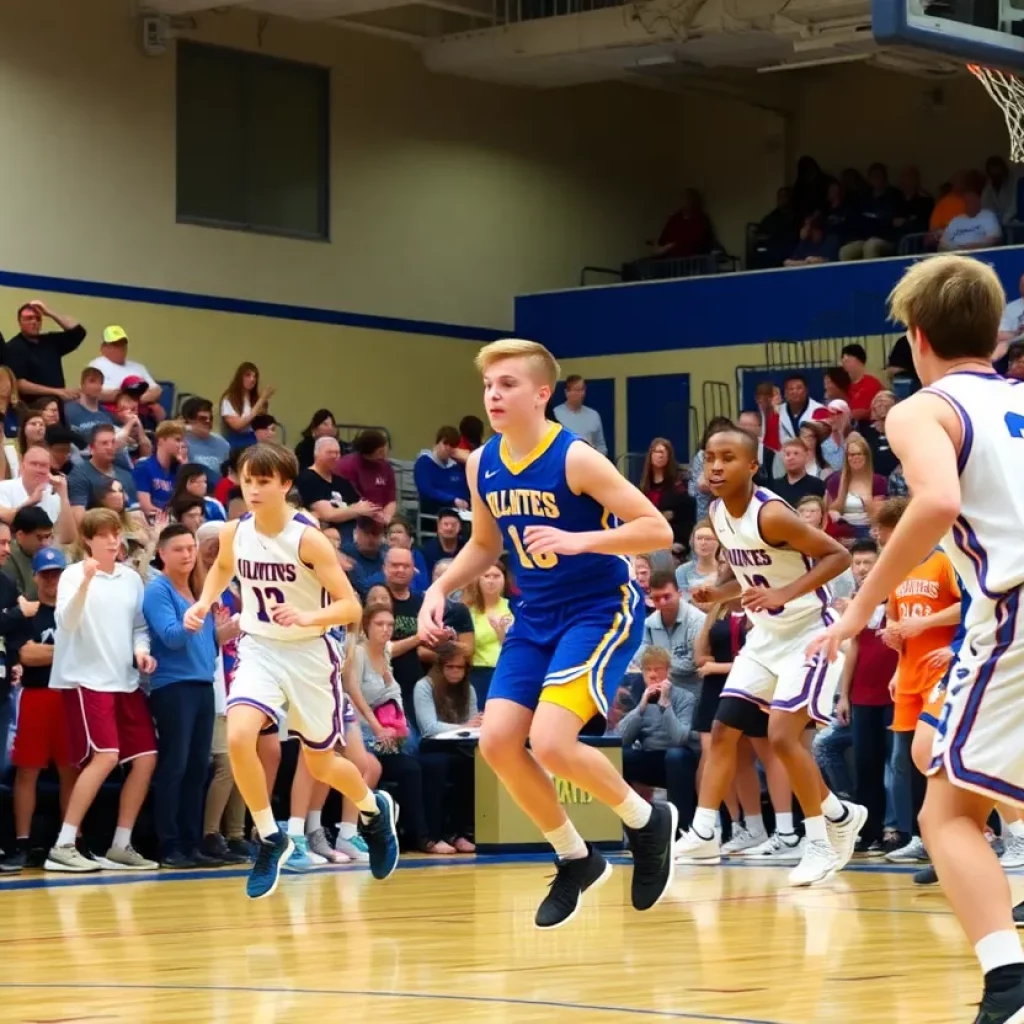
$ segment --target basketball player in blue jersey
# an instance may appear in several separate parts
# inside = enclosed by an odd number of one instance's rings
[[[245,450],[236,470],[249,512],[221,532],[218,558],[208,573],[200,599],[185,613],[184,628],[196,630],[233,577],[237,576],[242,598],[238,663],[227,706],[228,749],[235,781],[252,817],[261,840],[246,891],[252,900],[268,896],[277,888],[281,868],[295,850],[294,842],[278,829],[271,807],[265,772],[257,754],[258,735],[270,723],[278,723],[287,704],[289,733],[298,736],[310,774],[350,798],[361,811],[359,825],[368,846],[372,873],[378,879],[387,878],[397,866],[398,850],[394,806],[388,794],[370,792],[354,763],[336,755],[335,746],[344,742],[340,666],[335,646],[326,634],[331,627],[358,622],[362,610],[332,546],[313,522],[291,508],[286,498],[299,470],[294,454],[278,445],[258,444]]]
[[[1005,301],[1001,283],[990,265],[967,257],[943,254],[911,265],[890,296],[891,319],[904,324],[923,389],[892,409],[886,421],[886,435],[902,466],[912,498],[876,565],[840,619],[809,647],[833,657],[841,644],[865,625],[872,610],[941,542],[970,598],[965,637],[950,674],[949,688],[934,742],[926,799],[920,817],[921,832],[941,884],[977,956],[984,975],[984,995],[974,1024],[1024,1024],[1024,953],[1014,927],[1009,885],[983,832],[994,803],[1003,801],[1024,807],[1024,631],[1019,614],[1024,576],[1024,547],[1019,540],[1024,517],[1024,386],[994,374],[991,362]]]
[[[823,621],[830,621],[828,584],[850,564],[850,555],[839,543],[801,518],[784,500],[754,483],[758,469],[756,441],[735,427],[714,432],[705,443],[705,473],[715,499],[710,510],[711,523],[734,576],[728,582],[694,593],[694,600],[715,602],[739,598],[751,622],[746,644],[737,657],[722,690],[712,734],[712,744],[691,829],[676,844],[676,860],[682,863],[716,864],[722,854],[715,830],[718,810],[735,773],[736,746],[743,733],[753,731],[752,719],[768,713],[768,740],[783,766],[804,812],[805,840],[801,859],[789,875],[790,885],[807,886],[825,881],[848,863],[867,814],[862,806],[844,803],[828,789],[813,757],[801,741],[809,721],[829,722],[842,667],[820,658],[808,659],[803,650]],[[780,835],[780,841],[796,847],[798,839]]]
[[[601,751],[579,742],[579,731],[594,715],[606,715],[610,700],[643,637],[644,605],[626,556],[671,546],[671,527],[645,496],[621,476],[606,458],[544,415],[559,373],[558,365],[543,345],[511,338],[484,346],[475,360],[484,378],[484,404],[496,435],[468,458],[467,472],[472,498],[472,536],[448,569],[426,592],[420,616],[420,635],[429,643],[441,638],[446,595],[476,580],[507,549],[521,598],[494,673],[483,718],[479,749],[517,803],[527,813],[555,850],[558,872],[534,919],[540,929],[563,926],[577,913],[583,892],[608,878],[610,866],[598,851],[583,841],[558,801],[551,774],[570,780],[613,809],[623,821],[633,854],[632,904],[638,911],[653,908],[669,887],[673,872],[671,850],[679,816],[672,805],[653,807],[631,789]]]

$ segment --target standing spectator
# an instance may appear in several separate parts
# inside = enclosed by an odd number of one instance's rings
[[[849,404],[849,390],[852,382],[850,376],[842,366],[828,367],[824,372],[824,396],[827,403],[833,400],[841,400]]]
[[[885,431],[885,421],[889,412],[897,402],[896,398],[892,391],[882,390],[877,393],[871,403],[870,410],[870,424],[864,428],[863,433],[871,449],[875,472],[887,478],[899,464],[897,459],[890,447]]]
[[[759,409],[743,410],[737,418],[737,425],[741,431],[748,434],[757,444],[757,460],[759,464],[759,468],[755,478],[755,483],[760,486],[768,486],[774,475],[774,453],[766,447],[761,439],[762,427],[762,415]]]
[[[391,647],[391,660],[394,679],[400,689],[405,707],[411,711],[414,707],[413,688],[422,675],[420,660],[421,655],[418,631],[418,615],[423,602],[422,596],[413,593],[410,586],[413,573],[412,552],[399,548],[388,549],[384,564],[385,583],[392,600],[394,623]]]
[[[757,384],[755,390],[755,403],[762,415],[762,427],[761,440],[767,448],[773,452],[778,452],[781,447],[779,424],[779,414],[777,408],[781,403],[781,395],[776,385],[771,380],[764,380]]]
[[[141,460],[135,465],[133,475],[140,507],[146,515],[153,515],[167,506],[174,491],[176,478],[184,448],[185,430],[179,421],[164,421],[156,430],[156,449],[153,455]]]
[[[1001,225],[1006,225],[1017,218],[1017,181],[1011,178],[1006,162],[999,156],[991,156],[986,160],[985,167],[987,180],[981,195],[981,203],[984,208],[994,213]]]
[[[434,514],[442,507],[453,506],[458,509],[469,509],[469,494],[464,465],[453,458],[453,452],[459,440],[459,433],[454,426],[443,426],[436,432],[434,448],[422,450],[414,463],[414,482],[420,497],[420,512],[427,515]]]
[[[853,342],[843,347],[841,361],[843,366],[850,378],[848,395],[851,417],[856,422],[869,420],[871,402],[882,387],[881,380],[866,372],[867,353],[863,346]]]
[[[815,411],[822,407],[821,403],[810,397],[806,378],[802,374],[792,373],[784,380],[783,391],[785,401],[779,411],[780,420],[779,425],[780,444],[789,439],[799,436],[801,426],[812,418]]]
[[[376,520],[368,517],[356,518],[353,541],[342,544],[341,552],[353,562],[352,567],[346,570],[357,593],[363,598],[374,579],[384,571],[383,528]]]
[[[46,395],[55,397],[63,401],[74,401],[78,396],[78,390],[67,388],[62,361],[64,357],[75,351],[86,337],[86,330],[73,319],[54,312],[41,300],[34,300],[18,308],[19,333],[8,341],[3,351],[3,358],[16,377],[20,395],[25,399]],[[61,330],[42,333],[41,328],[44,316],[54,321]]]
[[[10,524],[13,538],[9,554],[0,569],[14,584],[18,592],[31,601],[37,600],[36,583],[32,566],[33,559],[38,551],[51,545],[53,540],[53,522],[44,509],[36,505],[27,505],[17,511]]]
[[[795,508],[802,498],[809,496],[822,497],[825,493],[825,482],[816,476],[809,475],[806,468],[808,455],[807,447],[800,438],[790,438],[784,444],[779,455],[786,474],[772,482],[771,490]]]
[[[996,214],[981,206],[981,197],[974,187],[967,187],[962,195],[964,211],[953,217],[943,229],[938,246],[939,251],[966,251],[988,248],[1000,245],[1003,238],[1002,227]]]
[[[184,626],[184,614],[200,595],[194,583],[198,547],[192,533],[179,523],[165,527],[158,540],[158,549],[164,571],[146,586],[143,608],[156,667],[150,678],[150,705],[158,733],[157,764],[153,779],[154,809],[161,867],[183,868],[224,863],[201,852],[203,807],[215,718],[213,681],[217,654],[214,616],[208,616],[198,631],[191,631]]]
[[[897,237],[901,238],[911,234],[922,234],[928,232],[934,201],[931,196],[921,189],[920,176],[916,167],[908,166],[901,171],[899,188],[900,194],[893,223],[896,230]]]
[[[139,672],[152,674],[157,667],[149,649],[149,636],[143,614],[143,583],[136,571],[118,563],[122,541],[118,516],[107,509],[88,511],[81,524],[81,536],[89,557],[65,569],[58,586],[55,617],[57,626],[50,685],[64,691],[71,762],[84,766],[73,788],[59,836],[45,863],[49,871],[92,872],[102,865],[76,849],[78,831],[101,786],[119,762],[131,766],[121,790],[117,827],[102,866],[129,870],[152,870],[158,865],[140,856],[131,846],[131,833],[150,785],[156,758],[156,741],[148,702],[139,687]]]
[[[178,469],[173,490],[167,505],[172,508],[179,502],[187,498],[197,499],[201,504],[204,519],[208,521],[226,521],[226,511],[222,503],[209,495],[208,471],[204,465],[190,462],[183,465]]]
[[[229,458],[230,446],[225,438],[213,433],[213,404],[207,399],[194,396],[186,400],[181,407],[181,415],[186,427],[185,445],[186,453],[183,457],[192,463],[199,463],[206,469],[208,485],[211,491],[215,489],[222,476],[221,466]]]
[[[696,501],[688,491],[671,442],[665,438],[657,437],[650,444],[641,475],[640,488],[671,525],[675,542],[684,544],[688,542],[695,520]]]
[[[56,533],[56,539],[59,544],[66,545],[73,542],[77,534],[77,528],[69,500],[67,477],[52,472],[50,454],[44,446],[33,446],[26,451],[21,461],[17,478],[0,482],[0,519],[12,525],[21,509],[36,507],[45,512]]]
[[[315,456],[314,449],[317,441],[323,437],[337,440],[337,426],[335,418],[332,412],[324,407],[314,412],[307,426],[303,429],[301,439],[294,449],[301,471],[309,468],[313,464]],[[339,453],[337,457],[340,457],[340,444]]]
[[[7,765],[7,740],[12,719],[13,703],[11,697],[11,678],[14,662],[7,657],[2,644],[0,644],[0,778],[4,775]],[[19,608],[24,598],[19,595],[13,582],[0,571],[0,625],[4,624],[3,613],[15,608]],[[8,525],[0,521],[0,570],[9,557],[12,540],[10,529]]]
[[[468,415],[462,418],[459,423],[459,429],[460,437],[459,442],[452,454],[455,459],[465,465],[470,453],[483,445],[484,423],[478,416]]]
[[[64,410],[67,425],[82,438],[81,444],[87,443],[93,428],[100,424],[115,424],[114,417],[109,410],[100,405],[100,398],[104,379],[102,370],[89,365],[82,372],[80,380],[80,395],[77,400],[65,403]]]
[[[472,683],[481,706],[486,704],[491,679],[507,634],[514,620],[506,595],[508,588],[508,576],[506,568],[501,562],[497,562],[482,574],[479,578],[464,589],[462,599],[471,613],[475,647],[472,653]]]
[[[414,545],[411,525],[404,517],[396,516],[389,524],[387,530],[387,540],[389,547],[397,547],[410,550],[414,564],[414,574],[410,584],[410,589],[417,594],[422,594],[431,583],[431,573],[426,564],[422,551]]]
[[[584,405],[586,390],[586,382],[581,376],[576,374],[567,376],[565,383],[565,402],[555,407],[553,413],[555,420],[568,430],[588,443],[602,454],[607,456],[608,451],[601,419],[598,411]]]
[[[49,688],[54,646],[56,597],[59,578],[67,563],[62,552],[54,547],[38,551],[32,561],[39,606],[22,598],[15,607],[4,613],[9,663],[22,665],[21,692],[12,760],[17,770],[13,795],[16,843],[14,853],[0,864],[0,873],[17,872],[28,866],[31,827],[36,805],[36,791],[39,775],[53,763],[59,776],[61,813],[65,812],[76,777],[69,759],[65,717],[61,692]]]
[[[703,585],[715,585],[719,570],[718,555],[719,543],[709,520],[705,519],[698,522],[694,528],[690,540],[691,559],[675,571],[674,576],[679,591],[681,591],[683,600],[689,602],[691,591]]]
[[[118,393],[132,385],[138,386],[143,385],[138,396],[141,417],[151,419],[155,424],[160,422],[167,416],[160,403],[162,388],[152,376],[144,364],[128,359],[128,335],[120,326],[108,326],[103,332],[99,356],[90,361],[90,366],[100,370],[104,377],[101,401],[109,403],[115,400]]]
[[[316,517],[323,526],[332,525],[340,528],[347,523],[343,535],[351,535],[352,521],[359,517],[372,517],[381,510],[370,501],[360,498],[352,484],[334,471],[340,456],[340,445],[336,438],[324,435],[317,438],[313,447],[313,460],[309,468],[300,471],[295,483],[305,507]]]
[[[669,570],[660,570],[652,574],[651,594],[656,610],[645,620],[644,645],[663,648],[671,653],[671,681],[674,686],[683,688],[695,698],[699,697],[701,683],[695,660],[695,643],[705,621],[705,613],[691,604],[682,601],[674,574]]]
[[[389,441],[384,431],[371,428],[360,432],[352,442],[353,451],[339,459],[334,472],[351,482],[360,497],[371,502],[381,510],[373,516],[380,523],[386,525],[393,517],[397,507],[395,473],[388,459]]]
[[[887,480],[874,472],[870,448],[860,433],[853,432],[847,439],[844,462],[841,473],[835,473],[825,482],[832,528],[828,531],[838,537],[866,538],[869,534],[872,517],[886,494]]]
[[[128,508],[133,508],[139,505],[132,472],[116,462],[116,442],[115,427],[107,424],[100,424],[93,428],[90,440],[90,459],[84,459],[75,465],[68,479],[70,503],[77,509],[81,509],[83,514],[96,486],[110,479],[118,479],[125,494]]]
[[[802,217],[823,211],[826,204],[826,195],[829,184],[833,179],[822,170],[814,158],[805,154],[798,159],[796,178],[792,187],[793,202],[797,214]]]
[[[438,534],[423,545],[423,556],[429,572],[433,573],[435,563],[444,558],[453,559],[466,543],[461,533],[462,521],[457,510],[452,508],[443,508],[438,513],[436,526]]]
[[[0,365],[0,419],[2,419],[3,434],[5,438],[12,439],[17,437],[19,425],[18,408],[20,403],[17,388],[17,380],[9,367]]]
[[[695,515],[697,523],[706,518],[711,500],[710,488],[704,473],[705,450],[708,438],[718,430],[730,429],[733,425],[728,417],[716,416],[709,421],[702,436],[697,450],[694,454],[689,467],[688,492],[695,500]]]
[[[225,437],[232,448],[248,446],[256,441],[252,426],[253,417],[267,413],[270,400],[275,390],[272,386],[260,391],[259,370],[253,362],[243,362],[237,368],[228,387],[221,397],[220,411]]]

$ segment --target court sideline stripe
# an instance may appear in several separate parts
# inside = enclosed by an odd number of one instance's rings
[[[292,988],[269,986],[139,984],[35,983],[0,982],[0,990],[145,991],[269,994],[292,995],[370,997],[519,1006],[584,1011],[596,1013],[615,1013],[667,1019],[700,1021],[723,1024],[785,1024],[781,1021],[693,1012],[607,1005],[574,1003],[554,1000],[533,1000],[510,997],[468,995],[441,993],[382,991],[326,988]]]

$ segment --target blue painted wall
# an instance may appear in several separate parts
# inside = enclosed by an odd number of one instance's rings
[[[671,441],[679,460],[688,461],[690,449],[690,375],[685,373],[657,374],[627,377],[627,443],[629,452],[645,453],[654,437],[664,437]]]

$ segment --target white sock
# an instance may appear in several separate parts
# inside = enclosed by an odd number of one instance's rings
[[[357,833],[357,827],[355,823],[341,822],[339,826],[338,839],[351,839],[355,837]]]
[[[638,829],[647,824],[650,819],[652,811],[652,806],[631,788],[625,800],[611,809],[619,816],[626,826],[632,829]]]
[[[365,796],[362,799],[353,801],[357,807],[364,815],[371,816],[375,815],[379,812],[374,793],[367,788]]]
[[[286,828],[288,836],[297,837],[305,836],[305,818],[293,816],[288,819]]]
[[[572,822],[567,820],[564,825],[552,831],[544,833],[544,837],[554,849],[558,858],[562,860],[581,859],[588,856],[588,851],[585,843]]]
[[[311,811],[307,814],[305,824],[307,834],[314,833],[322,827],[320,810]]]
[[[776,831],[781,834],[788,835],[794,834],[794,825],[792,812],[776,812],[775,816],[776,822]]]
[[[991,933],[982,938],[975,946],[975,951],[984,974],[1003,966],[1019,963],[1024,963],[1024,953],[1022,949],[1020,939],[1016,931],[1006,930]]]
[[[1020,820],[1006,823],[1006,829],[1010,835],[1019,838],[1024,837],[1024,821]]]
[[[698,806],[693,818],[691,829],[698,837],[705,839],[710,839],[714,837],[715,833],[715,829],[718,822],[718,811]]]
[[[808,817],[804,819],[805,834],[808,841],[822,841],[827,842],[827,836],[826,825],[824,816],[819,815],[814,817]]]
[[[63,823],[56,842],[57,847],[75,845],[77,837],[77,826],[66,823]]]
[[[272,809],[269,806],[259,811],[253,811],[252,814],[254,824],[262,840],[266,840],[272,835],[279,831]]]
[[[131,828],[116,827],[114,834],[112,844],[114,848],[123,850],[129,848],[131,841]]]
[[[846,811],[844,804],[835,794],[830,791],[827,797],[822,802],[822,814],[830,820],[835,821],[845,817]]]
[[[747,815],[745,819],[745,825],[748,831],[755,835],[761,835],[765,830],[762,815]]]

